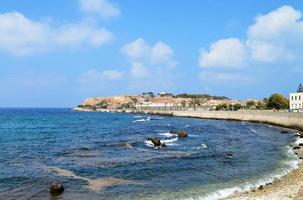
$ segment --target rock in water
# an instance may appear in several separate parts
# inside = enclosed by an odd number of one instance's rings
[[[231,158],[235,155],[231,152],[225,152],[225,154],[224,154],[226,158]]]
[[[63,193],[64,189],[63,185],[61,185],[58,181],[54,181],[51,186],[50,191],[51,194],[54,195],[58,195],[62,193]]]
[[[279,132],[285,134],[289,133],[287,130],[283,130],[281,131]]]
[[[155,148],[156,147],[161,147],[161,142],[159,138],[148,138],[148,140],[152,142]]]
[[[188,134],[185,130],[181,130],[177,132],[179,138],[183,138],[188,136]]]

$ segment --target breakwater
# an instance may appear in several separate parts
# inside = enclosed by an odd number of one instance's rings
[[[140,113],[175,116],[184,117],[188,117],[208,119],[229,120],[248,121],[253,122],[270,124],[288,128],[296,129],[302,131],[303,131],[303,113],[280,112],[268,111],[180,111],[162,110],[152,111],[138,111]]]

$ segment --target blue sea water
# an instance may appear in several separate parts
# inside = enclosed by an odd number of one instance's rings
[[[66,109],[0,109],[0,199],[172,199],[216,199],[227,195],[233,192],[246,190],[285,174],[289,170],[295,167],[296,159],[287,147],[296,139],[293,134],[281,134],[280,129],[263,124],[245,123],[233,121],[225,121],[153,116],[118,113],[76,112]],[[54,180],[60,181],[65,187],[64,193],[56,197],[51,197],[48,190]],[[147,142],[147,137],[158,137],[167,144],[165,148],[155,149]],[[169,134],[169,131],[183,129],[189,133],[189,137],[181,139]],[[225,153],[232,153],[233,157],[228,157]]]

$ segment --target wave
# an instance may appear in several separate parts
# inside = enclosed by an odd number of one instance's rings
[[[172,139],[161,140],[161,143],[164,143],[169,146],[170,145],[175,145],[175,142],[179,140],[178,139],[177,137]]]
[[[165,132],[163,133],[159,133],[159,135],[167,137],[176,137],[177,135],[178,134],[174,134],[169,132]]]
[[[154,145],[150,140],[146,140],[145,143],[146,146],[150,147],[154,147]]]
[[[251,132],[256,133],[257,133],[257,131],[252,129],[250,129]]]
[[[134,120],[133,123],[140,122],[144,122],[148,120],[144,119],[137,119],[139,120]]]
[[[301,162],[296,155],[290,146],[286,146],[285,149],[285,154],[288,158],[281,163],[284,167],[282,167],[274,172],[267,175],[255,181],[245,182],[247,183],[236,185],[233,187],[229,187],[217,190],[218,191],[212,192],[211,192],[205,195],[198,198],[200,200],[216,200],[228,197],[236,193],[241,193],[250,191],[259,187],[259,186],[274,182],[276,179],[280,179],[285,176],[290,172],[298,168],[298,164]],[[292,144],[296,144],[303,140],[299,138]],[[188,200],[197,199],[195,198],[189,198]]]
[[[132,117],[134,118],[142,118],[142,116],[138,115],[134,116]]]

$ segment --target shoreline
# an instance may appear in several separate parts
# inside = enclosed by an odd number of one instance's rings
[[[265,185],[259,186],[259,188],[250,190],[251,191],[236,193],[230,196],[222,199],[225,200],[252,200],[250,199],[259,200],[287,200],[291,199],[296,200],[303,200],[303,163],[300,161],[298,165],[298,168],[293,170],[289,172],[285,175],[278,179],[276,179],[272,182]],[[302,154],[303,150],[294,151],[294,152]]]
[[[293,130],[298,132],[297,141],[290,145],[290,150],[297,156],[298,162],[295,168],[292,168],[283,175],[268,182],[261,184],[255,188],[250,188],[249,191],[236,191],[226,197],[218,198],[225,200],[252,200],[250,199],[259,200],[287,200],[291,199],[298,200],[303,200],[303,165],[302,161],[303,157],[303,114],[299,113],[295,113],[262,111],[261,112],[255,111],[203,111],[147,111],[117,110],[111,112],[137,114],[145,114],[165,116],[183,117],[205,119],[219,120],[242,121],[272,125],[282,128],[287,129],[287,134],[291,134],[289,131]],[[96,111],[99,112],[109,112],[107,111]],[[298,149],[294,150],[295,145]],[[270,117],[274,117],[271,120]]]

